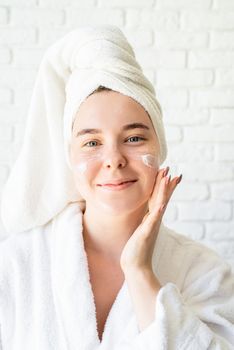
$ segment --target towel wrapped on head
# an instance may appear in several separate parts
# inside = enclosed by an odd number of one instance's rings
[[[153,86],[143,73],[142,69],[136,60],[133,49],[120,29],[116,26],[106,25],[104,26],[83,26],[67,34],[47,49],[40,65],[31,99],[22,148],[2,192],[1,207],[2,220],[7,232],[12,233],[24,231],[40,225],[45,224],[65,208],[68,203],[78,201],[83,205],[84,201],[75,186],[69,159],[69,150],[72,132],[73,121],[81,103],[96,89],[101,85],[123,94],[132,98],[141,104],[149,114],[159,141],[160,151],[160,165],[166,159],[167,149],[160,105],[155,96],[155,91]]]

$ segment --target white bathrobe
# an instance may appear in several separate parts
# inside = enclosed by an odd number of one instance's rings
[[[1,350],[175,350],[218,350],[234,349],[234,278],[229,265],[214,252],[204,246],[181,235],[167,228],[162,224],[156,242],[153,257],[153,265],[154,271],[162,286],[156,298],[154,320],[144,331],[139,331],[133,306],[126,282],[124,282],[109,313],[101,342],[98,337],[94,299],[90,282],[87,258],[84,248],[82,230],[82,212],[76,202],[72,203],[47,224],[24,232],[12,235],[0,243],[0,310]]]

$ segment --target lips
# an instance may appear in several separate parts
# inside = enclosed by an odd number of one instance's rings
[[[135,179],[131,180],[133,179],[125,179],[127,180],[121,179],[123,180],[111,180],[111,182],[103,184],[98,184],[98,186],[116,186],[126,183],[130,182],[134,182],[138,181]]]

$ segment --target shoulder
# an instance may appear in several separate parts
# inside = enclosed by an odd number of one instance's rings
[[[164,248],[166,249],[170,247],[174,251],[180,253],[184,253],[189,252],[190,257],[191,256],[196,255],[194,256],[200,255],[198,256],[204,255],[204,254],[214,258],[215,259],[222,259],[218,253],[211,248],[210,248],[203,243],[196,241],[191,238],[168,227],[163,224],[162,226],[161,233],[162,238],[163,236],[164,244]]]
[[[158,247],[160,251],[156,263],[155,269],[163,283],[173,282],[180,287],[185,284],[191,283],[202,276],[206,275],[219,271],[220,274],[227,274],[232,275],[231,266],[216,252],[203,244],[169,228],[163,224],[161,225],[160,234]]]

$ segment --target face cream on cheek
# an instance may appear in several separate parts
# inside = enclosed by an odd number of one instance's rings
[[[73,168],[76,173],[79,174],[83,174],[88,170],[90,170],[98,165],[101,165],[105,158],[101,155],[96,154],[98,155],[93,155],[85,159],[79,161],[75,164]],[[135,160],[139,161],[145,165],[146,166],[150,168],[158,170],[159,166],[159,161],[158,157],[153,154],[136,154],[132,153],[126,157],[130,160]]]
[[[158,157],[150,154],[144,154],[146,155],[141,155],[142,160],[145,165],[152,168],[157,169],[159,168],[159,162]]]
[[[76,164],[74,168],[76,172],[83,174],[87,169],[87,162],[83,162],[79,164]]]

